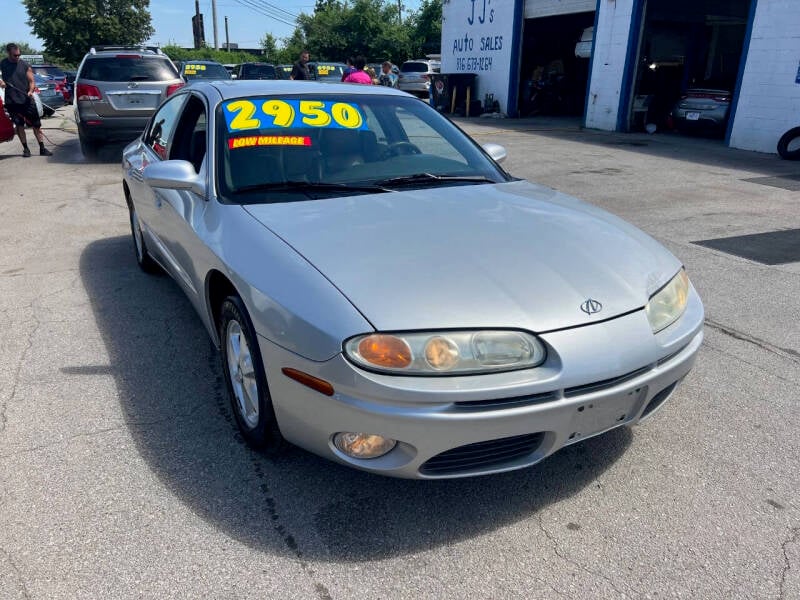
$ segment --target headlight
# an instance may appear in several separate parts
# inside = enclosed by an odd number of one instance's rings
[[[375,334],[357,336],[345,342],[344,347],[346,356],[358,365],[373,370],[391,373],[414,375],[454,375],[475,374],[515,370],[535,367],[544,361],[546,354],[543,344],[529,333],[506,330],[486,330],[481,331]]]
[[[683,268],[674,278],[651,297],[645,308],[647,317],[654,333],[661,331],[676,321],[684,312],[687,304],[689,289],[689,278]]]

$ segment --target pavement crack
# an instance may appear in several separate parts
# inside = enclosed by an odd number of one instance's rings
[[[16,576],[19,588],[21,591],[23,598],[30,600],[31,596],[27,589],[21,572],[18,566],[14,562],[10,553],[0,546],[0,554],[5,557],[5,561],[10,565],[11,569]]]
[[[769,342],[721,324],[710,319],[705,319],[705,325],[732,338],[752,344],[766,351],[800,364],[800,353],[792,349],[774,345]]]
[[[786,377],[764,367],[747,360],[735,354],[718,347],[704,339],[703,346],[730,358],[745,364],[759,371],[786,383],[793,385],[798,385],[798,381]]]
[[[543,523],[541,513],[537,517],[537,521],[539,528],[546,537],[552,544],[554,553],[563,560],[573,565],[586,573],[603,579],[619,594],[625,597],[630,597],[628,593],[619,588],[612,579],[605,575],[588,568],[568,556],[561,551],[559,541],[547,529]],[[644,595],[641,591],[637,590],[631,586],[626,584],[627,587],[636,594],[636,598]]]
[[[797,543],[800,538],[800,527],[795,526],[791,529],[788,537],[781,545],[784,561],[784,566],[781,573],[780,584],[780,594],[779,598],[782,600],[786,598],[785,591],[786,579],[788,574],[791,569],[791,564],[788,555],[787,548],[789,544]]]

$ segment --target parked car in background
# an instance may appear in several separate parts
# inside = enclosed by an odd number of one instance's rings
[[[256,62],[249,62],[236,65],[232,74],[233,78],[240,80],[273,80],[281,78],[275,65],[266,63]]]
[[[95,155],[99,146],[107,141],[128,141],[140,135],[152,115],[163,100],[185,85],[172,61],[157,48],[134,46],[99,46],[93,48],[86,54],[79,67],[76,78],[74,112],[81,149],[85,156],[90,157]]]
[[[671,114],[673,126],[680,131],[687,131],[702,130],[717,133],[723,133],[727,126],[730,110],[731,92],[725,89],[703,88],[690,88],[675,105]]]
[[[399,75],[398,86],[400,90],[422,97],[428,97],[431,83],[431,75],[440,72],[441,62],[427,59],[405,61],[400,68]]]
[[[231,75],[223,65],[214,61],[196,60],[190,61],[179,61],[176,65],[182,77],[188,82],[197,79],[226,80],[231,79]]]
[[[329,83],[340,83],[346,67],[346,63],[332,62],[310,62],[308,66],[313,79],[320,82]]]
[[[71,70],[66,70],[65,72],[66,76],[65,80],[64,91],[66,92],[65,99],[68,104],[72,103],[74,96],[74,85],[77,71]]]
[[[293,64],[282,64],[277,66],[277,70],[280,77],[278,78],[287,80],[290,79],[291,72],[293,68]]]
[[[614,215],[562,193],[510,176],[498,164],[507,154],[499,144],[481,146],[430,106],[390,87],[306,82],[235,82],[222,86],[199,80],[162,104],[146,131],[123,151],[122,186],[128,209],[135,258],[143,271],[166,270],[185,293],[220,351],[222,371],[234,418],[246,442],[276,453],[284,439],[338,463],[388,476],[425,479],[464,477],[508,471],[534,465],[557,450],[618,427],[633,426],[656,413],[692,368],[703,339],[704,308],[680,261],[654,239]],[[687,399],[671,415],[682,420],[692,405]],[[152,348],[153,359],[163,359],[163,349]]]
[[[52,84],[58,93],[62,95],[67,103],[72,102],[72,94],[67,81],[67,72],[55,65],[49,64],[30,64],[31,68],[34,74],[52,78]]]
[[[35,88],[43,105],[43,116],[47,117],[52,116],[57,109],[65,105],[66,101],[62,92],[63,84],[52,77],[36,74],[34,74]]]

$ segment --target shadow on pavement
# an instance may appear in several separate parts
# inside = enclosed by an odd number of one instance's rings
[[[622,428],[562,451],[533,468],[495,476],[453,481],[413,481],[384,478],[343,467],[294,448],[274,460],[251,450],[239,438],[225,393],[218,355],[188,300],[168,276],[145,276],[136,266],[128,236],[93,241],[81,255],[80,273],[109,356],[110,365],[71,365],[62,370],[75,376],[111,373],[115,379],[123,415],[139,453],[167,489],[209,524],[241,542],[266,552],[319,560],[358,561],[396,556],[453,543],[489,532],[529,517],[543,507],[593,486],[601,487],[597,478],[620,457],[633,440],[631,431]]]
[[[129,142],[125,142],[107,143],[100,147],[96,157],[89,159],[83,156],[77,134],[66,141],[59,143],[55,148],[50,144],[46,144],[53,152],[53,156],[48,160],[62,164],[121,164],[122,151]]]
[[[502,130],[502,135],[533,135],[591,144],[606,148],[613,147],[652,156],[703,164],[710,166],[759,172],[770,175],[780,175],[798,173],[798,164],[780,159],[776,154],[761,153],[726,147],[724,140],[674,132],[658,132],[654,134],[610,132],[583,128],[579,119],[568,117],[534,117],[519,119],[453,119],[459,126],[482,143],[492,140],[492,136],[497,137],[496,130]]]

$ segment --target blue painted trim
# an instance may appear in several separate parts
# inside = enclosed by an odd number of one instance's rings
[[[507,114],[511,117],[518,117],[519,91],[522,45],[522,37],[524,6],[525,0],[515,0],[512,31],[512,49],[511,61],[509,67],[509,82],[507,108]]]
[[[751,0],[750,8],[747,27],[740,60],[739,70],[732,100],[725,138],[725,145],[729,147],[735,117],[737,110],[741,88],[745,67],[750,45],[755,16],[758,0]]]
[[[593,38],[592,42],[589,69],[589,74],[585,94],[585,101],[583,117],[583,127],[586,128],[586,118],[587,118],[590,95],[592,76],[594,64],[596,46],[596,42],[598,35],[598,25],[601,6],[601,0],[597,0],[594,19]]]
[[[630,111],[632,86],[638,65],[638,54],[645,0],[633,0],[632,12],[628,38],[628,42],[620,94],[617,119],[616,130],[621,131],[627,129],[625,125]]]

